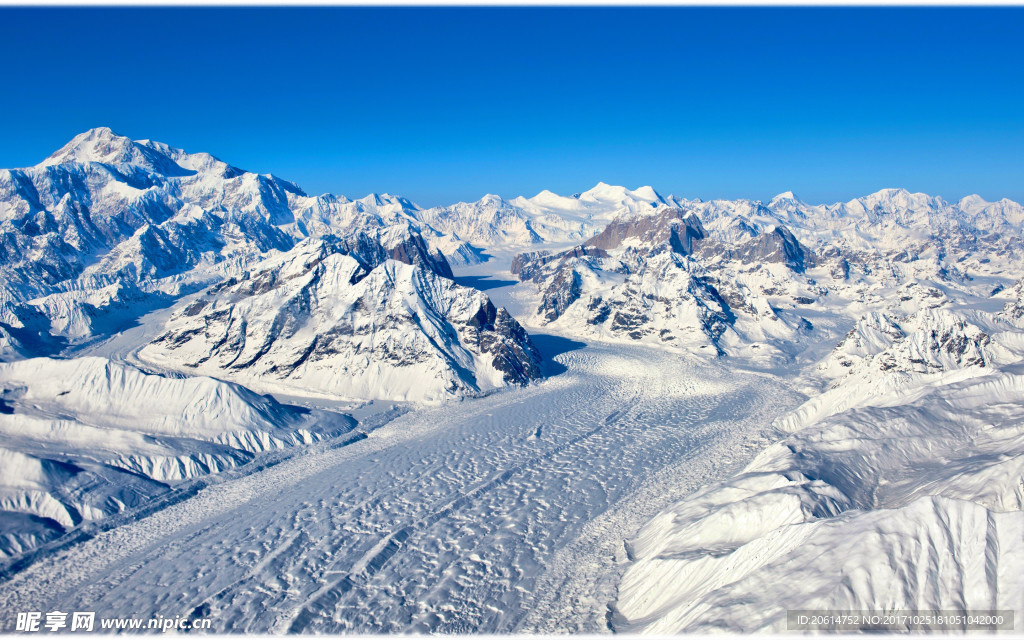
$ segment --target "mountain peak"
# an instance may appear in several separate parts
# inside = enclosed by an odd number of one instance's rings
[[[889,198],[900,196],[908,195],[911,193],[906,189],[901,187],[897,188],[892,187],[881,189],[874,193],[868,196],[890,197]]]
[[[771,199],[771,202],[781,201],[785,200],[800,201],[793,191],[785,191],[778,194]]]
[[[612,185],[602,181],[597,183],[594,187],[581,193],[581,198],[595,198],[621,196],[628,191],[625,187]]]
[[[99,139],[104,139],[125,138],[108,127],[104,126],[100,126],[88,130],[75,137],[83,137]]]
[[[617,203],[631,207],[641,203],[652,205],[665,204],[664,200],[651,186],[644,186],[631,190],[623,186],[610,185],[600,181],[596,186],[580,195],[579,200],[594,202]]]
[[[657,201],[663,200],[660,195],[652,186],[646,185],[648,186],[642,186],[633,191],[635,195],[643,199]]]
[[[38,165],[44,167],[54,165],[96,163],[115,165],[127,164],[141,167],[147,170],[169,176],[181,176],[196,173],[180,165],[175,158],[186,156],[184,152],[161,144],[148,142],[144,144],[116,133],[108,127],[96,127],[77,135]]]
[[[887,210],[906,209],[904,210],[925,209],[944,206],[945,202],[939,197],[919,192],[911,192],[904,188],[885,188],[858,199],[869,207],[880,206]]]
[[[121,136],[108,127],[103,126],[90,129],[75,136],[67,143],[44,160],[41,165],[46,166],[74,162],[102,162],[106,159],[121,154],[133,143],[129,138]]]

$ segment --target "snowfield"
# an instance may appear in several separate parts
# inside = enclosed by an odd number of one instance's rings
[[[977,355],[977,345],[965,339],[956,345],[959,353],[976,354],[964,360],[939,362],[937,355],[948,355],[941,342],[941,331],[930,329],[931,349],[921,333],[902,336],[879,354],[895,364],[911,344],[909,368],[862,379],[855,375],[774,423],[791,435],[765,449],[743,472],[686,498],[655,517],[628,543],[633,562],[620,584],[612,625],[618,631],[637,633],[704,633],[717,630],[786,632],[788,609],[845,610],[941,609],[950,610],[1020,610],[1024,602],[1024,582],[1020,571],[1024,538],[1024,379],[1020,350],[1002,357],[1007,363],[1000,367]],[[876,336],[877,317],[861,325],[866,334]],[[931,363],[934,373],[913,372]]]

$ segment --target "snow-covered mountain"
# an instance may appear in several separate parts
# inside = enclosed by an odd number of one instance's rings
[[[532,198],[518,197],[509,202],[522,209],[531,219],[534,229],[547,241],[560,243],[586,240],[598,233],[617,216],[627,214],[640,215],[652,213],[663,207],[677,204],[673,198],[664,198],[648,185],[634,190],[601,182],[589,190],[568,197],[557,195],[546,189]]]
[[[82,133],[35,167],[0,171],[0,274],[3,278],[4,332],[34,329],[34,339],[42,345],[56,338],[85,338],[87,333],[67,334],[66,317],[93,314],[89,299],[104,296],[102,289],[113,284],[134,289],[136,298],[167,295],[172,297],[245,270],[246,265],[271,252],[286,251],[305,238],[326,235],[350,236],[361,232],[376,239],[394,259],[425,265],[443,275],[451,275],[444,252],[461,262],[477,259],[473,249],[457,238],[440,233],[423,224],[413,215],[419,208],[400,197],[372,195],[356,201],[329,195],[310,197],[292,183],[276,177],[243,171],[205,153],[190,153],[148,140],[134,141],[102,127]],[[33,308],[52,321],[53,330],[31,323]]]
[[[818,371],[824,375],[842,380],[849,377],[865,380],[873,380],[888,372],[919,373],[932,373],[972,366],[989,366],[1006,351],[998,343],[994,343],[984,328],[957,313],[944,309],[924,309],[913,314],[902,316],[876,311],[863,316],[829,356],[818,365]]]
[[[320,239],[307,241],[254,267],[241,278],[232,278],[207,290],[203,296],[175,313],[167,323],[164,333],[139,353],[141,359],[166,367],[237,380],[256,388],[297,390],[335,397],[430,401],[524,383],[540,377],[540,355],[521,326],[503,309],[497,309],[483,293],[460,286],[433,271],[388,259],[373,265],[343,244]]]
[[[533,228],[531,219],[523,210],[495,195],[487,194],[479,201],[471,203],[457,203],[453,205],[428,209],[418,212],[417,217],[438,230],[467,241],[478,247],[523,246],[545,241]]]
[[[854,201],[832,205],[807,205],[787,191],[769,201],[705,201],[668,198],[676,206],[622,211],[597,234],[575,248],[561,251],[536,250],[520,254],[512,261],[511,273],[535,285],[535,313],[530,322],[605,339],[627,339],[693,347],[776,362],[797,356],[816,339],[808,334],[817,327],[832,335],[868,308],[882,309],[919,298],[913,287],[940,295],[952,289],[974,297],[989,297],[995,288],[1007,286],[1024,267],[1024,244],[1015,221],[1019,206],[1009,201],[986,203],[975,196],[954,204],[932,197],[889,188]]]
[[[660,208],[676,204],[673,198],[664,198],[648,186],[632,191],[623,187],[609,185],[602,182],[589,190],[567,197],[545,190],[531,198],[519,196],[507,201],[496,195],[488,194],[478,201],[428,209],[416,213],[417,218],[434,228],[467,241],[480,248],[503,250],[544,243],[564,244],[586,240],[598,233],[616,216],[625,215],[641,216],[653,213]]]
[[[777,313],[778,298],[785,298],[791,306],[810,301],[816,287],[803,274],[814,258],[783,226],[732,243],[711,237],[696,214],[680,208],[664,208],[654,214],[637,217],[626,213],[614,219],[601,233],[576,248],[559,253],[537,252],[517,255],[511,267],[513,273],[536,284],[540,295],[534,322],[606,339],[628,339],[686,348],[696,348],[720,355],[741,348],[762,349],[766,358],[778,350],[774,343],[796,341],[800,332],[809,328],[806,320]]]

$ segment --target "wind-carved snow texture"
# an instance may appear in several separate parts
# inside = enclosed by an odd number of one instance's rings
[[[786,630],[788,609],[1019,609],[1024,597],[1020,551],[1024,536],[1024,378],[1024,333],[1005,320],[1017,305],[1015,299],[997,314],[931,307],[903,317],[876,311],[863,316],[816,372],[832,386],[774,424],[790,435],[764,450],[743,472],[686,498],[649,521],[627,545],[633,562],[620,583],[611,624],[616,631],[655,633]]]
[[[629,545],[635,562],[621,582],[614,625],[617,631],[672,633],[718,629],[786,631],[786,609],[1018,609],[1024,594],[1019,568],[1024,522],[1024,453],[1021,449],[1024,397],[1019,364],[1003,372],[952,376],[884,394],[876,393],[804,427],[798,417],[782,425],[796,433],[764,451],[743,473],[679,503],[647,524]]]
[[[240,170],[215,158],[94,128],[33,168],[0,171],[0,355],[0,488],[1,612],[93,609],[105,615],[212,617],[217,631],[642,632],[782,630],[791,608],[1020,608],[1024,421],[1024,207],[968,196],[956,202],[891,188],[844,203],[811,206],[788,191],[768,201],[696,200],[602,184],[578,194],[484,199],[425,209],[397,195],[310,196],[285,179]]]

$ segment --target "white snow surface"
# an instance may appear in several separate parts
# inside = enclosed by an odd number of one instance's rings
[[[629,543],[633,562],[620,583],[612,624],[617,631],[650,633],[787,631],[788,609],[858,610],[1017,609],[1024,603],[1024,584],[1019,571],[1024,528],[1024,389],[1019,349],[1003,358],[1003,364],[979,354],[965,331],[957,344],[969,360],[950,359],[947,351],[929,352],[920,344],[927,333],[933,339],[957,321],[942,312],[927,315],[918,332],[905,336],[877,314],[862,321],[843,344],[860,334],[877,340],[863,340],[869,350],[896,337],[872,359],[888,356],[894,365],[865,377],[852,374],[775,424],[790,435],[764,450],[743,472],[686,498],[649,521]],[[911,367],[899,366],[903,356]]]
[[[504,310],[495,310],[486,295],[418,267],[389,260],[366,273],[366,267],[351,256],[336,252],[320,241],[307,241],[286,253],[261,263],[236,284],[216,287],[174,314],[167,322],[164,334],[138,352],[139,359],[157,366],[233,379],[262,389],[340,398],[436,402],[455,396],[485,392],[538,377],[539,370],[515,378],[500,362],[537,369],[529,338],[499,332],[517,330],[518,326]],[[490,310],[495,326],[481,325],[477,318]]]

